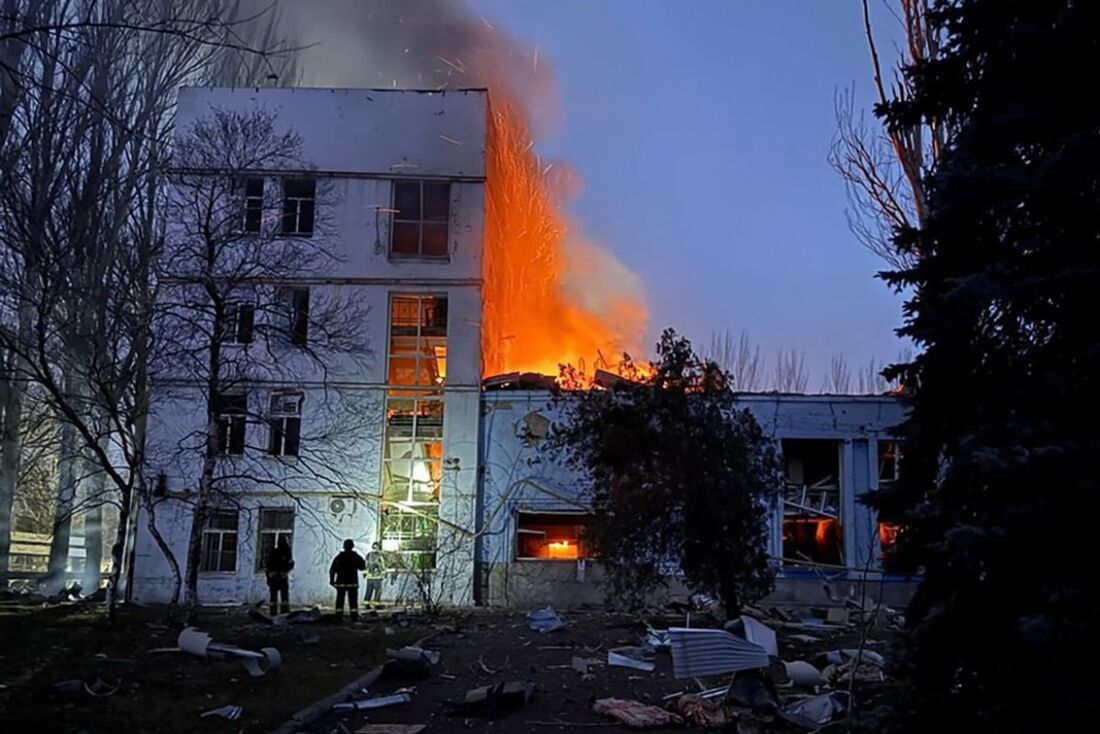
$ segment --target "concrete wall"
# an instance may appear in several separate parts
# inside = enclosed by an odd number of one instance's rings
[[[346,297],[362,309],[368,341],[367,353],[331,355],[323,371],[289,346],[270,347],[277,369],[258,377],[248,390],[250,411],[262,416],[269,392],[284,387],[304,392],[302,458],[286,462],[264,454],[268,431],[261,421],[249,426],[246,456],[221,460],[218,472],[251,477],[233,482],[225,502],[241,508],[240,546],[236,573],[202,576],[200,592],[204,600],[227,602],[254,598],[264,590],[264,578],[254,572],[255,518],[257,508],[297,502],[294,548],[297,566],[291,585],[293,603],[328,602],[327,568],[343,537],[354,538],[361,550],[377,539],[390,303],[393,294],[445,294],[448,299],[448,348],[443,435],[444,467],[440,511],[446,532],[464,540],[449,556],[447,601],[468,604],[472,596],[473,530],[479,456],[481,285],[487,96],[483,90],[437,93],[376,90],[184,88],[180,93],[176,131],[185,135],[192,122],[216,109],[232,111],[271,110],[280,129],[301,135],[305,168],[318,177],[318,220],[325,228],[315,235],[334,256],[331,272],[312,272],[293,282],[310,285],[312,298]],[[190,525],[189,495],[198,483],[205,395],[190,381],[196,372],[178,364],[159,365],[150,430],[148,471],[151,481],[163,472],[171,495],[156,508],[156,522],[182,564]],[[392,183],[401,178],[451,181],[449,259],[432,261],[390,258]],[[166,600],[170,587],[168,569],[141,517],[135,545],[135,596],[144,601]],[[303,469],[307,457],[331,465],[327,480]],[[398,579],[390,595],[411,592],[406,579]],[[331,513],[333,498],[353,509]]]
[[[578,511],[587,506],[585,480],[544,447],[544,442],[525,438],[526,415],[537,414],[555,421],[561,416],[549,393],[538,391],[498,391],[483,394],[482,452],[484,469],[479,527],[480,597],[488,604],[526,607],[550,602],[563,605],[603,601],[603,591],[598,587],[602,574],[597,564],[587,563],[582,581],[578,576],[575,561],[516,560],[516,519],[519,511]],[[863,494],[877,487],[877,440],[888,440],[890,428],[903,420],[904,412],[897,399],[886,397],[745,394],[738,397],[739,406],[748,408],[773,440],[800,438],[838,440],[841,448],[841,488],[845,551],[850,566],[862,566],[871,548],[873,568],[877,568],[877,522],[872,512],[857,501]],[[850,584],[836,580],[860,577],[856,571],[797,572],[781,569],[774,598],[778,600],[819,603],[826,602],[822,579],[832,578],[835,592],[847,594]],[[777,508],[770,521],[771,554],[779,558],[782,548],[782,508]],[[895,603],[908,597],[913,584],[900,581],[887,581],[887,599]]]

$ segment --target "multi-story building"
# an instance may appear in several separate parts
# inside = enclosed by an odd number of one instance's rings
[[[285,315],[264,313],[246,300],[227,305],[228,349],[250,349],[266,318],[290,318],[288,342],[266,349],[266,358],[291,365],[311,342],[318,305],[333,294],[360,307],[368,350],[323,369],[253,371],[230,392],[216,395],[216,441],[226,486],[203,524],[199,572],[199,594],[208,604],[256,601],[267,595],[262,560],[281,536],[291,540],[296,564],[290,588],[292,604],[329,602],[328,565],[346,537],[363,552],[377,540],[391,563],[383,598],[417,596],[430,576],[431,594],[445,603],[523,604],[598,599],[599,570],[586,563],[583,537],[587,516],[583,484],[544,448],[542,439],[556,415],[547,390],[482,388],[481,330],[488,101],[485,90],[433,92],[384,90],[188,88],[180,92],[177,129],[183,131],[215,110],[269,113],[279,129],[300,135],[302,164],[292,170],[266,166],[236,174],[244,230],[274,221],[281,237],[311,237],[322,210],[327,212],[326,244],[338,255],[327,272],[285,273],[276,283],[257,283],[286,305]],[[789,491],[771,524],[771,551],[789,579],[875,566],[882,541],[890,536],[858,498],[894,476],[896,448],[888,430],[902,419],[901,406],[891,397],[799,396],[768,394],[739,397],[784,450]],[[184,565],[203,446],[188,447],[188,436],[207,434],[204,386],[168,367],[158,373],[148,472],[160,490],[154,513],[160,541],[149,531],[147,511],[137,524],[132,576],[135,599],[164,601],[174,582],[160,542]],[[354,418],[354,428],[317,428],[335,393]]]

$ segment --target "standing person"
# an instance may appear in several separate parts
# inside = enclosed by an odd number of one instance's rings
[[[278,539],[276,546],[268,555],[265,571],[270,595],[270,603],[269,607],[270,615],[274,616],[278,613],[289,614],[289,573],[294,567],[291,549],[288,539],[283,536]],[[281,595],[281,611],[279,607],[279,599]]]
[[[368,607],[381,602],[381,588],[384,575],[384,557],[381,551],[381,543],[376,541],[372,545],[372,550],[366,555],[365,592],[364,600]]]
[[[353,620],[358,618],[357,602],[359,581],[359,573],[365,569],[365,561],[359,554],[354,551],[354,542],[350,539],[346,539],[343,544],[344,550],[335,557],[330,567],[330,583],[336,590],[336,614],[338,619],[343,617],[344,598],[347,598],[350,614]]]

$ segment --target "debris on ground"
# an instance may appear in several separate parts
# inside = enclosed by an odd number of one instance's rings
[[[243,715],[244,711],[241,706],[233,705],[227,705],[219,708],[206,711],[200,714],[200,718],[217,717],[224,718],[230,720],[237,720]]]
[[[676,702],[676,709],[689,724],[702,728],[722,728],[736,722],[739,718],[733,708],[703,697],[698,694],[684,694]]]
[[[625,667],[652,673],[657,665],[652,661],[653,654],[648,648],[640,647],[621,647],[608,650],[606,662],[608,666]]]
[[[86,695],[94,697],[109,697],[118,691],[121,685],[121,681],[110,683],[98,677],[89,682],[81,679],[73,679],[61,681],[53,685],[54,692],[64,695]]]
[[[675,678],[689,678],[729,673],[737,671],[769,667],[768,652],[759,645],[736,636],[724,630],[700,628],[669,628],[674,674]]]
[[[848,708],[848,694],[844,692],[830,692],[788,704],[778,711],[778,715],[785,720],[800,727],[814,730],[828,723]]]
[[[409,703],[413,700],[411,692],[407,690],[402,690],[390,695],[367,698],[333,705],[333,710],[364,710],[382,708],[405,703]]]
[[[393,659],[410,660],[422,660],[426,662],[430,665],[438,664],[442,654],[436,650],[430,650],[422,648],[418,646],[407,646],[399,649],[387,649],[386,653],[388,657]]]
[[[766,676],[761,670],[750,670],[737,673],[728,688],[727,699],[750,709],[756,714],[769,715],[775,712],[779,705],[777,692],[771,678]]]
[[[790,680],[795,686],[815,689],[826,684],[827,680],[817,668],[808,662],[801,660],[798,660],[785,663],[786,673]]]
[[[428,726],[424,724],[367,724],[356,730],[356,734],[421,734]]]
[[[645,704],[636,700],[613,698],[597,699],[592,707],[593,713],[615,719],[629,728],[645,729],[682,723],[681,716],[652,705]]]
[[[279,650],[266,646],[259,651],[253,651],[233,646],[213,642],[210,635],[192,627],[188,627],[179,633],[177,644],[182,651],[200,657],[208,658],[233,657],[238,658],[252,677],[260,677],[280,666],[282,660]]]
[[[527,616],[529,628],[540,633],[546,633],[556,631],[566,627],[567,623],[561,619],[550,606],[530,612]]]
[[[470,717],[493,718],[523,707],[528,703],[533,695],[535,687],[533,683],[521,681],[513,681],[469,690],[462,701],[452,704],[452,713]]]

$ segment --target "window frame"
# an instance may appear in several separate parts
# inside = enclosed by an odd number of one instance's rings
[[[243,456],[247,449],[248,395],[244,392],[228,392],[226,393],[217,393],[212,399],[213,404],[212,409],[215,418],[217,450],[219,456]],[[222,403],[230,399],[233,404],[228,407]],[[233,437],[239,435],[239,439],[235,441]],[[235,405],[238,401],[242,402],[240,406]],[[239,446],[239,450],[233,450],[235,446]]]
[[[266,178],[262,176],[244,176],[239,179],[243,202],[243,206],[241,226],[241,232],[245,234],[261,234],[263,230],[265,207],[265,200]],[[259,183],[259,189],[258,193],[251,191],[252,185]]]
[[[389,298],[386,363],[386,382],[390,389],[409,390],[436,390],[446,386],[446,368],[449,350],[449,300],[447,294],[426,293],[392,292]],[[414,382],[410,384],[395,383],[392,378],[395,358],[394,338],[412,338],[414,342],[413,355],[413,368]],[[402,300],[417,300],[416,322],[414,327],[395,323],[395,304]],[[442,360],[443,372],[434,383],[420,383],[421,363],[429,360],[435,361],[437,368]],[[443,353],[434,352],[429,358],[425,350],[430,343],[442,336]],[[429,320],[425,311],[425,301],[432,300],[434,311]],[[440,305],[442,326],[438,325]],[[441,328],[442,334],[434,333]],[[399,351],[399,355],[409,353]]]
[[[304,393],[296,390],[274,391],[269,395],[267,420],[269,434],[268,438],[267,455],[282,459],[298,458],[301,445],[301,425],[304,400]],[[296,397],[297,406],[294,411],[283,410],[286,401]],[[293,453],[287,452],[288,439],[289,435],[293,435]],[[274,408],[276,401],[282,402],[279,409]],[[289,430],[289,426],[294,426],[293,431]]]
[[[309,319],[311,300],[311,289],[308,285],[284,284],[277,287],[276,300],[285,312],[286,320],[286,340],[289,344],[299,347],[307,347],[309,340]]]
[[[222,344],[246,346],[253,342],[255,333],[255,321],[256,305],[255,301],[243,300],[226,302],[223,320],[223,335]]]
[[[240,514],[238,510],[232,509],[211,508],[207,512],[202,534],[199,573],[203,575],[229,575],[236,574],[239,564],[240,542]],[[226,555],[225,545],[225,537],[233,535],[234,541],[232,569],[225,569],[221,567]],[[218,568],[208,568],[208,562],[210,554],[207,537],[217,537],[217,550],[216,554],[218,561]],[[234,521],[233,528],[213,527],[213,521],[219,517],[232,517]]]
[[[515,538],[513,546],[513,557],[515,561],[560,562],[574,563],[592,558],[581,530],[591,524],[594,518],[594,512],[588,511],[518,509],[515,514],[514,524],[515,530]],[[571,540],[576,543],[576,557],[533,556],[521,554],[521,537],[525,532],[523,525],[523,518],[526,514],[536,521],[528,521],[528,525],[539,525],[544,526],[555,525],[574,528],[574,538],[566,539],[565,546]],[[550,519],[559,519],[563,522],[537,522]],[[570,519],[585,520],[585,522],[566,522]],[[528,530],[529,533],[541,532],[544,536],[545,532]]]
[[[287,237],[301,237],[308,238],[314,235],[316,228],[317,196],[317,177],[311,176],[296,175],[282,177],[282,192],[283,196],[282,215],[280,225],[280,234]],[[306,183],[311,189],[311,193],[307,195],[301,194],[291,195],[288,190],[289,184]]]
[[[270,507],[260,507],[257,517],[257,528],[255,562],[255,574],[264,573],[267,559],[265,553],[265,536],[272,535],[271,550],[276,547],[280,537],[287,536],[293,553],[293,540],[296,515],[294,508],[285,506],[274,506]],[[289,528],[265,528],[264,523],[265,516],[275,515],[287,513],[290,517]]]
[[[391,187],[391,211],[388,255],[390,259],[404,260],[450,261],[451,186],[452,182],[428,179],[395,179]],[[425,205],[425,185],[446,187],[446,211],[443,219],[427,218],[424,211]],[[398,191],[400,186],[407,186],[417,184],[418,212],[416,217],[403,216],[398,204]],[[399,226],[415,226],[417,234],[417,248],[415,253],[407,252],[396,252],[395,246]],[[425,252],[425,228],[441,228],[443,233],[443,251],[437,254]]]

